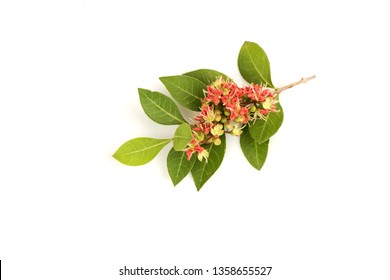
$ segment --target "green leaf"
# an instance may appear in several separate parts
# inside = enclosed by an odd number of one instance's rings
[[[182,75],[180,76],[176,76],[160,77],[161,82],[162,82],[173,97],[178,103],[187,108],[194,111],[199,111],[200,105],[201,107],[200,99],[204,98],[204,94],[203,90],[206,85],[198,79],[188,76]]]
[[[238,67],[241,74],[247,82],[251,83],[260,84],[267,84],[267,86],[274,88],[271,80],[270,65],[268,58],[266,54],[262,48],[258,44],[251,42],[246,41],[243,45],[239,53],[238,60]]]
[[[199,191],[203,186],[212,176],[214,174],[221,164],[225,153],[226,145],[225,134],[220,139],[222,140],[221,144],[217,146],[218,145],[213,144],[205,146],[209,153],[208,161],[203,159],[202,161],[196,160],[196,161],[191,171],[197,190]]]
[[[169,125],[181,124],[181,123],[185,122],[178,108],[174,102],[167,96],[161,93],[157,92],[153,92],[149,90],[140,88],[138,90],[141,104],[147,116],[154,121],[160,124]]]
[[[240,136],[240,145],[243,152],[246,158],[251,165],[258,170],[260,170],[265,162],[267,156],[269,140],[266,141],[261,144],[258,144],[251,136],[247,128],[245,128]]]
[[[182,123],[176,130],[173,140],[173,146],[176,151],[182,151],[192,139],[192,131],[190,125],[186,123]]]
[[[126,142],[114,153],[113,157],[122,163],[127,165],[136,166],[143,165],[151,161],[161,150],[165,145],[172,141],[171,139],[165,139],[143,138],[136,138]]]
[[[205,85],[209,85],[215,81],[216,81],[217,78],[222,76],[225,80],[229,78],[229,77],[222,73],[221,72],[209,69],[199,69],[194,71],[188,72],[182,75],[190,76],[199,80],[205,84]]]
[[[191,170],[196,160],[196,156],[192,156],[190,160],[187,160],[187,157],[185,152],[181,151],[175,151],[173,147],[168,154],[167,161],[168,172],[173,184],[175,186],[184,179]]]
[[[249,127],[249,131],[251,136],[257,143],[261,144],[268,140],[272,136],[277,132],[281,125],[283,121],[284,116],[282,107],[281,107],[280,103],[277,103],[277,108],[280,112],[272,112],[266,115],[265,119],[258,119],[253,122]]]

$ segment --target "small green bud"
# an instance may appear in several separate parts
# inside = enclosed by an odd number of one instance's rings
[[[216,109],[215,112],[216,115],[221,115],[222,113],[222,111],[218,109]]]
[[[224,115],[226,116],[230,116],[230,111],[226,110],[224,110]]]
[[[232,126],[231,122],[226,122],[224,125],[224,129],[227,130],[228,130],[232,129],[233,125]]]
[[[242,134],[242,130],[240,128],[239,129],[237,125],[235,125],[232,131],[232,134],[236,136],[238,136]]]
[[[225,116],[222,116],[220,122],[224,124],[225,122],[226,124],[227,118]]]
[[[217,138],[215,139],[214,139],[213,143],[218,146],[219,145],[221,144],[221,139]]]
[[[221,120],[221,115],[219,114],[218,113],[215,117],[215,121],[218,122]]]
[[[257,109],[255,105],[251,105],[249,108],[249,112],[250,112],[254,113],[256,110]]]
[[[245,118],[243,116],[239,116],[234,119],[236,123],[237,122],[240,123],[244,121]]]

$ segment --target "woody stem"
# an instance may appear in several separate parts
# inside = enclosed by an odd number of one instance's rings
[[[305,78],[303,78],[298,81],[287,85],[282,87],[275,90],[275,94],[279,94],[285,90],[286,90],[302,83],[305,83],[316,77],[314,74],[313,76]]]

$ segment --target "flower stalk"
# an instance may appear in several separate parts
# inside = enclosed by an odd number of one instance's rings
[[[295,86],[303,83],[307,83],[309,81],[317,77],[314,75],[309,77],[303,78],[302,78],[298,81],[287,85],[282,87],[275,90],[275,94],[280,94],[282,92]]]

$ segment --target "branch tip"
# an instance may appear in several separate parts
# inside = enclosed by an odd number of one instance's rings
[[[302,83],[306,83],[311,80],[317,77],[315,76],[317,75],[312,75],[314,76],[303,78],[302,78],[298,81],[287,85],[282,87],[275,90],[275,94],[279,94],[285,90],[293,87]]]

